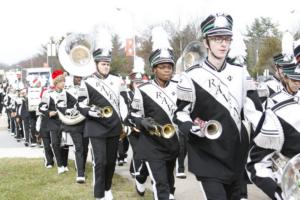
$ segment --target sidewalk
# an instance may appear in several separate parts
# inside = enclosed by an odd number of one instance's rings
[[[7,131],[6,119],[1,116],[0,119],[0,158],[9,157],[14,157],[37,158],[43,158],[44,154],[43,153],[43,148],[33,147],[25,147],[23,142],[18,143]],[[175,188],[176,186],[175,196],[176,200],[200,200],[204,199],[200,191],[199,183],[197,182],[195,178],[191,173],[187,173],[187,179],[175,179]],[[253,185],[248,185],[249,195],[249,200],[267,200],[268,198],[260,191]],[[125,164],[127,165],[121,166],[116,166],[116,173],[126,178],[134,183],[134,179],[130,176],[129,171],[129,163]],[[69,158],[74,160],[74,154],[71,148],[70,151]],[[148,177],[147,182],[147,188],[152,189],[150,182],[150,177]],[[129,157],[128,162],[130,159],[133,152],[129,149]],[[88,160],[91,161],[91,157],[89,152]]]

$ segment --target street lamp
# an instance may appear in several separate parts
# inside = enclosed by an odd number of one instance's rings
[[[135,32],[134,23],[134,16],[132,12],[127,9],[119,8],[121,7],[116,7],[115,9],[119,12],[125,12],[129,15],[130,15],[132,23],[132,44],[133,48],[132,46],[133,60],[133,69],[135,66],[136,50]],[[126,41],[126,42],[126,45],[130,45],[131,46],[130,44],[127,44],[128,43],[130,43],[130,41]]]
[[[47,63],[51,69],[53,67],[50,63],[50,61],[51,61],[53,57],[55,57],[57,52],[56,51],[56,43],[53,38],[54,37],[51,37],[49,43],[47,45]]]

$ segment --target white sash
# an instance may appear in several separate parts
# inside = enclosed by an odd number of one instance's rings
[[[159,105],[169,118],[171,123],[174,125],[173,122],[173,116],[176,109],[177,108],[176,105],[175,101],[172,100],[170,96],[163,91],[163,89],[159,87],[152,83],[150,84],[148,84],[142,87],[141,90],[145,91],[150,98]],[[176,92],[176,90],[173,91]],[[175,98],[173,99],[175,100]]]
[[[210,69],[207,69],[203,67],[199,68],[200,72],[196,72],[191,75],[192,80],[195,82],[206,91],[228,110],[231,116],[235,122],[237,126],[238,129],[241,130],[241,123],[240,112],[241,110],[239,102],[235,96],[230,90],[228,85],[226,84],[226,80],[222,80],[226,78],[227,77],[217,76],[213,73],[215,72],[211,72]],[[237,89],[241,86],[237,85],[236,85]],[[198,78],[200,74],[201,78]],[[240,81],[239,84],[243,84]]]
[[[108,101],[117,113],[121,120],[121,117],[119,109],[119,96],[115,93],[113,89],[108,86],[103,80],[99,79],[91,78],[92,79],[88,79],[87,82],[89,84],[100,94]],[[98,106],[102,106],[100,105],[95,105]]]

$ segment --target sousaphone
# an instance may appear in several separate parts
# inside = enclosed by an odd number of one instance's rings
[[[59,56],[59,60],[63,68],[72,75],[77,76],[83,77],[88,76],[92,74],[96,71],[96,66],[93,57],[92,53],[94,48],[94,41],[92,37],[88,34],[76,33],[72,33],[65,38],[62,42],[59,47],[58,56]]]
[[[180,73],[184,71],[190,67],[196,64],[200,63],[205,59],[207,55],[207,51],[203,44],[199,41],[192,41],[186,46],[182,54],[178,60],[177,59],[176,68],[176,73]]]

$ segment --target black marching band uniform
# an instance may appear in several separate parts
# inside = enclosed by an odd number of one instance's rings
[[[62,125],[61,130],[65,132],[71,136],[73,143],[75,147],[75,164],[77,172],[76,183],[85,183],[85,168],[87,157],[88,151],[88,147],[89,139],[83,137],[83,133],[85,122],[84,117],[71,118],[69,117],[79,116],[80,113],[77,109],[77,101],[79,89],[79,85],[74,85],[62,92],[63,95],[57,104],[57,108],[61,115],[66,116],[67,122],[62,120]],[[66,141],[67,145],[69,145],[69,141]],[[79,121],[76,120],[80,118]],[[64,138],[67,139],[68,137]]]
[[[278,163],[282,162],[281,158],[288,160],[300,152],[300,131],[298,114],[300,110],[299,97],[299,92],[288,92],[286,78],[283,82],[284,88],[280,91],[271,95],[266,101],[265,107],[265,111],[259,122],[256,132],[256,136],[254,139],[254,143],[250,151],[246,168],[247,168],[251,181],[257,185],[265,193],[272,199],[283,199],[282,189],[280,186],[282,172]],[[297,70],[296,64],[292,63],[290,64],[286,64],[282,66],[283,72],[287,78],[299,81],[300,74]]]
[[[133,177],[136,178],[137,184],[143,187],[143,185],[147,179],[148,175],[147,167],[146,166],[142,160],[136,158],[136,154],[138,150],[137,147],[138,141],[140,134],[136,128],[135,129],[131,120],[130,113],[127,118],[124,121],[124,125],[128,127],[128,139],[132,149],[133,154],[132,155],[132,159],[130,165],[130,172]],[[142,75],[143,74],[134,72],[129,75],[130,79],[130,82],[128,87],[125,91],[121,92],[121,93],[128,108],[129,113],[133,111],[132,107],[131,106],[136,88],[145,81],[142,80]],[[141,196],[145,190],[144,188],[140,188]]]
[[[61,129],[61,122],[57,113],[57,103],[65,100],[65,90],[57,90],[46,90],[43,95],[39,107],[39,112],[43,114],[43,125],[46,126],[44,132],[49,131],[50,133],[51,145],[57,164],[59,174],[69,171],[67,167],[68,161],[68,151],[69,151],[68,147],[61,146],[61,136],[62,138]],[[64,81],[64,76],[62,71],[57,70],[52,73],[52,78],[54,82],[54,87],[57,81]],[[50,114],[55,112],[57,114],[50,116]]]
[[[153,186],[154,199],[165,200],[174,199],[174,194],[175,190],[174,183],[175,183],[174,176],[174,171],[176,159],[179,151],[179,146],[177,134],[170,138],[159,137],[151,134],[151,124],[156,123],[162,126],[168,124],[174,125],[172,120],[174,112],[176,109],[176,89],[177,83],[171,81],[167,81],[165,87],[161,87],[156,80],[152,80],[139,86],[135,91],[132,106],[131,116],[135,127],[140,130],[137,147],[136,158],[145,161]],[[169,63],[174,67],[173,52],[169,49],[158,49],[152,53],[149,59],[151,67],[155,68],[158,64]]]
[[[120,92],[122,81],[119,77],[109,74],[103,76],[99,71],[97,72],[83,81],[83,86],[79,94],[79,104],[78,108],[82,114],[86,117],[84,136],[89,138],[91,143],[94,166],[93,164],[94,180],[94,195],[96,199],[108,199],[113,199],[111,191],[112,180],[115,169],[117,155],[117,151],[120,134],[122,129],[120,109]],[[110,63],[112,53],[100,48],[93,53],[97,67],[102,63],[100,62]],[[108,117],[101,116],[95,107],[105,108],[104,107],[108,106],[112,108],[112,116]],[[106,54],[107,51],[110,54]]]
[[[50,130],[49,130],[47,125],[48,117],[39,112],[37,119],[37,124],[36,128],[42,140],[44,151],[44,157],[45,167],[48,169],[52,168],[54,165],[54,155],[52,147],[51,142]],[[41,92],[40,96],[42,100],[44,94],[48,95],[48,91],[45,89],[44,88]],[[51,90],[51,88],[47,89],[50,90]]]
[[[245,82],[247,73],[245,68],[224,62],[219,71],[206,59],[203,63],[192,67],[182,74],[179,80],[177,94],[178,99],[177,104],[178,108],[175,115],[175,121],[178,125],[179,129],[188,139],[188,163],[189,171],[196,175],[197,180],[201,182],[200,186],[208,199],[240,199],[240,182],[244,169],[248,147],[248,135],[241,117],[246,94]],[[210,15],[201,25],[202,31],[209,36],[231,36],[232,19],[229,15],[214,16]],[[215,120],[221,123],[222,129],[222,134],[218,139],[212,140],[192,134],[193,128],[193,121],[198,118],[204,121]],[[216,26],[218,18],[222,18],[222,21],[226,21],[225,26]]]
[[[273,65],[274,71],[274,75],[270,78],[265,81],[260,83],[257,90],[262,103],[265,102],[266,99],[273,94],[278,92],[282,90],[283,88],[283,86],[281,82],[282,70],[282,66],[286,64],[286,61],[284,61],[284,57],[281,52],[280,54],[277,55],[273,57],[274,67]]]
[[[111,51],[98,45],[92,55],[96,66],[95,73],[85,78],[80,85],[74,82],[74,86],[66,89],[57,87],[43,91],[38,109],[41,121],[38,130],[42,138],[45,156],[45,168],[52,168],[56,159],[58,175],[67,171],[69,148],[61,134],[67,133],[71,136],[75,149],[76,183],[85,183],[86,176],[85,169],[90,141],[93,166],[93,187],[95,200],[113,200],[111,189],[117,158],[121,166],[130,144],[134,153],[129,171],[135,179],[136,192],[144,197],[146,177],[150,176],[155,200],[174,200],[175,186],[174,171],[179,152],[178,178],[185,178],[184,169],[184,159],[188,151],[188,168],[195,176],[206,199],[222,199],[239,200],[247,197],[247,177],[273,200],[289,199],[283,192],[281,185],[283,178],[279,163],[286,162],[300,153],[300,93],[291,89],[289,81],[300,83],[300,65],[284,60],[282,53],[273,57],[276,74],[257,87],[248,88],[247,79],[249,75],[245,67],[231,62],[226,54],[220,69],[210,61],[220,60],[224,57],[217,57],[210,45],[210,40],[219,45],[231,42],[233,21],[230,15],[219,14],[211,15],[201,23],[201,29],[209,56],[203,61],[194,65],[181,74],[177,82],[170,79],[162,85],[154,69],[166,65],[174,71],[175,64],[173,51],[166,47],[153,50],[149,59],[150,65],[155,74],[155,79],[145,82],[138,78],[136,72],[130,75],[132,84],[122,92],[122,80],[117,76],[110,74]],[[36,112],[28,109],[28,101],[25,89],[12,85],[3,82],[0,86],[0,115],[4,105],[8,118],[8,127],[18,142],[24,136],[25,146],[35,146],[37,133],[36,126]],[[205,134],[205,130],[198,122],[204,123],[213,120],[220,122],[221,135],[217,138],[211,139]],[[62,70],[56,70],[51,74],[55,85],[66,81]],[[174,136],[165,138],[162,133],[164,125],[168,125],[168,131],[174,128]],[[295,49],[295,57],[300,63],[300,43]],[[75,120],[80,119],[79,121],[69,123],[65,120]],[[108,67],[107,73],[103,73],[102,69]]]

